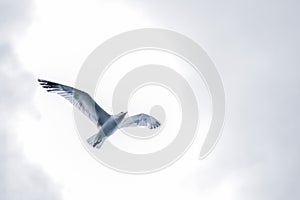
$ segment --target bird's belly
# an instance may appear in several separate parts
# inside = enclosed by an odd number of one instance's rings
[[[115,132],[118,127],[118,125],[115,120],[112,117],[110,118],[102,125],[101,130],[107,137],[111,135]]]

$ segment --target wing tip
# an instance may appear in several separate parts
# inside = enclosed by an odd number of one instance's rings
[[[47,90],[47,92],[53,92],[58,90],[58,87],[56,86],[60,85],[54,82],[49,81],[42,79],[38,78],[37,80],[41,86]]]
[[[153,124],[151,124],[150,129],[155,129],[161,126],[161,123],[158,121],[157,121]]]

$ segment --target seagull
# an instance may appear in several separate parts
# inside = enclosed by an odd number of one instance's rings
[[[110,136],[118,129],[126,127],[146,127],[150,129],[155,129],[161,125],[159,121],[153,117],[146,114],[142,113],[129,117],[125,118],[127,112],[121,112],[115,115],[111,115],[98,105],[88,93],[72,87],[57,83],[45,80],[38,79],[38,83],[49,92],[58,94],[63,97],[71,103],[92,121],[98,128],[98,132],[90,137],[86,140],[88,144],[95,148],[100,149],[105,140]]]

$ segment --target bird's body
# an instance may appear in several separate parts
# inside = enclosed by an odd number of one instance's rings
[[[94,135],[87,139],[87,142],[94,147],[99,148],[100,148],[106,139],[108,137],[114,133],[118,128],[119,124],[121,123],[127,113],[119,113],[121,114],[111,116],[110,118],[106,120],[102,126],[103,127],[99,127],[99,129],[98,133],[94,134]]]
[[[121,113],[117,115],[112,116],[105,122],[101,128],[101,129],[103,132],[107,137],[111,135],[118,129],[118,125],[121,123],[124,118],[126,114],[126,113],[121,112],[123,113]]]
[[[38,79],[42,87],[46,88],[48,92],[54,92],[60,95],[69,101],[92,121],[97,126],[99,131],[95,134],[88,138],[87,141],[90,145],[96,148],[100,148],[106,139],[111,135],[119,128],[127,127],[132,126],[144,126],[152,129],[160,126],[160,122],[153,117],[143,113],[129,117],[125,118],[127,112],[121,112],[115,115],[110,115],[97,104],[90,96],[90,95],[80,90],[64,85],[44,80]]]

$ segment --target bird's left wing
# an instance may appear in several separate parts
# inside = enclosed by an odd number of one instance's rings
[[[44,80],[38,79],[39,82],[43,88],[47,89],[48,92],[53,92],[58,94],[66,99],[70,102],[84,114],[92,121],[98,126],[102,126],[107,119],[111,116],[106,112],[92,99],[90,95],[85,92],[82,91],[68,86],[57,83]]]
[[[143,113],[136,115],[124,119],[119,126],[119,128],[128,127],[144,126],[150,128],[148,129],[153,129],[159,127],[161,125],[159,121],[153,117]]]

